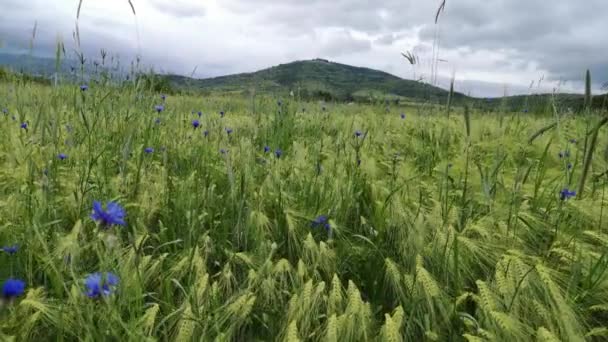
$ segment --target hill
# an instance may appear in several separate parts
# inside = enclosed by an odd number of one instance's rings
[[[553,109],[553,103],[560,110],[575,112],[579,112],[584,109],[585,101],[585,96],[580,94],[560,93],[555,94],[541,94],[519,95],[511,96],[483,101],[477,99],[477,104],[482,107],[512,112],[525,111],[539,113],[545,112],[552,113]],[[592,107],[595,109],[605,109],[608,104],[608,94],[592,95]]]
[[[428,101],[445,104],[448,94],[447,90],[416,81],[403,79],[388,73],[368,68],[351,66],[319,59],[287,63],[250,73],[244,73],[204,79],[198,79],[177,75],[142,75],[150,79],[156,90],[160,92],[183,91],[187,92],[200,91],[246,92],[253,88],[258,92],[280,94],[292,91],[305,100],[321,99],[325,100],[366,102],[389,100]],[[37,56],[0,53],[0,81],[6,78],[7,72],[17,72],[25,79],[29,79],[42,83],[49,83],[59,67],[62,81],[75,82],[98,79],[100,75],[105,74],[118,83],[128,79],[127,72],[113,63],[105,67],[96,65],[90,61],[86,62],[83,75],[78,70],[78,60],[62,58],[58,65],[55,59]],[[488,100],[469,97],[457,92],[454,98],[456,103],[460,103],[464,100],[484,110],[496,110],[519,111],[527,109],[531,112],[551,111],[549,104],[554,100],[558,107],[576,112],[582,109],[584,102],[583,94],[546,94],[518,95]],[[594,96],[593,108],[605,108],[608,104],[608,94]]]
[[[170,75],[166,76],[173,87],[180,89],[193,87],[198,89],[228,91],[240,91],[247,90],[253,87],[257,90],[272,92],[291,91],[298,93],[303,98],[319,98],[327,100],[340,100],[344,101],[361,100],[372,98],[389,99],[395,99],[406,98],[414,100],[439,100],[443,101],[447,100],[448,91],[416,81],[403,79],[388,73],[372,69],[347,65],[320,59],[300,61],[283,64],[251,73],[244,73],[205,79],[192,79],[184,76]],[[462,94],[456,94],[455,98],[467,98]]]
[[[28,54],[22,54],[0,53],[0,68],[5,73],[15,73],[41,79],[51,80],[57,72],[63,81],[75,82],[80,81],[89,81],[97,79],[101,75],[112,78],[117,81],[124,79],[128,72],[112,59],[107,61],[106,65],[101,65],[99,61],[91,60],[87,59],[82,66],[78,60],[62,55],[59,61],[54,57],[47,57]]]

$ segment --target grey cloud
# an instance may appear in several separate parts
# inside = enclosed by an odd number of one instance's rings
[[[486,2],[467,0],[451,1],[441,21],[441,48],[453,49],[466,46],[474,50],[493,50],[504,49],[510,59],[537,63],[540,68],[548,71],[550,80],[562,79],[580,80],[586,68],[590,68],[599,81],[608,79],[608,37],[602,33],[608,31],[608,23],[605,19],[608,12],[608,3],[603,0],[587,0],[583,4],[566,0],[557,0],[552,2],[523,0],[505,0]],[[422,40],[432,40],[435,32],[434,25],[425,25],[420,34]]]
[[[391,45],[395,42],[396,38],[395,34],[385,34],[375,40],[374,43],[381,45]]]
[[[270,23],[282,29],[292,32],[308,32],[317,28],[328,27],[347,27],[354,30],[371,33],[382,33],[387,30],[396,31],[403,29],[408,29],[429,20],[433,15],[434,4],[430,4],[430,1],[386,0],[379,3],[367,0],[337,0],[333,1],[321,0],[302,1],[298,0],[267,0],[251,1],[225,0],[220,4],[233,11],[252,14],[257,17],[259,23]]]
[[[451,63],[441,64],[440,73],[454,70],[472,75],[482,75],[487,82],[495,75],[515,75],[524,84],[546,71],[548,80],[580,80],[586,68],[591,69],[594,82],[598,85],[608,80],[608,24],[605,19],[608,3],[604,0],[585,0],[583,5],[570,0],[491,0],[447,0],[447,6],[438,26],[434,25],[434,15],[439,1],[391,0],[378,1],[364,0],[223,0],[215,2],[219,7],[205,7],[202,0],[149,0],[134,1],[140,25],[138,34],[128,20],[96,13],[91,5],[82,17],[80,26],[83,49],[89,56],[98,56],[100,47],[121,55],[121,60],[131,60],[135,54],[141,54],[149,64],[172,71],[188,74],[199,63],[200,76],[240,71],[250,71],[279,62],[321,56],[388,70],[409,68],[398,53],[405,50],[413,50],[423,58],[416,75],[429,68],[435,34],[439,32],[441,58],[446,58]],[[63,3],[52,7],[44,0],[28,0],[28,7],[19,0],[3,0],[9,4],[0,15],[0,39],[10,47],[27,48],[34,20],[38,21],[38,34],[34,48],[40,54],[52,54],[59,33],[71,52],[74,48],[71,34],[74,24],[76,5]],[[198,23],[188,19],[204,17],[206,26],[214,34],[201,35],[200,42],[193,30]],[[213,20],[216,13],[225,15],[232,21]],[[503,57],[489,59],[485,52]],[[468,82],[471,88],[485,84]],[[525,91],[513,86],[514,92]],[[375,64],[374,60],[382,60],[382,64]],[[498,87],[488,87],[497,91]]]
[[[164,13],[180,18],[196,18],[205,16],[206,10],[204,6],[200,3],[195,3],[191,1],[177,0],[150,0],[150,2],[155,8]]]
[[[557,0],[549,2],[542,0],[496,0],[490,1],[468,0],[448,0],[445,11],[440,18],[440,49],[456,49],[469,46],[474,51],[486,50],[503,52],[511,59],[503,67],[512,68],[525,61],[537,63],[539,69],[548,71],[550,79],[578,79],[588,66],[599,82],[608,80],[608,36],[602,33],[608,31],[608,23],[605,19],[608,12],[608,3],[604,0],[587,0],[581,3],[568,0]],[[309,33],[322,28],[341,27],[381,37],[374,41],[375,45],[390,45],[393,33],[422,27],[419,37],[423,43],[433,41],[438,30],[433,18],[439,1],[386,0],[380,3],[367,0],[310,0],[305,2],[298,0],[264,0],[254,1],[226,0],[221,4],[234,11],[251,14],[257,22],[273,26],[276,30],[296,34]]]

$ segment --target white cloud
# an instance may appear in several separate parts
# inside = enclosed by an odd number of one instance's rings
[[[341,29],[331,29],[322,31],[320,35],[320,39],[322,42],[320,52],[322,55],[330,57],[337,57],[351,54],[368,52],[371,48],[371,43],[367,38],[356,38],[350,30],[339,28]]]

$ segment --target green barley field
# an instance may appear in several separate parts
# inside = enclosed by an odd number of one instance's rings
[[[502,112],[452,106],[449,114],[444,105],[357,105],[300,102],[296,97],[201,95],[167,95],[151,92],[135,82],[123,86],[79,85],[45,86],[17,81],[0,83],[0,254],[0,282],[4,285],[0,306],[0,341],[605,341],[608,337],[608,202],[606,198],[608,158],[605,112],[570,113],[554,105],[545,113]]]

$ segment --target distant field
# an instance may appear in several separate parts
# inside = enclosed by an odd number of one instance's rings
[[[0,340],[65,341],[402,341],[599,341],[608,338],[608,222],[607,204],[608,136],[604,126],[594,140],[593,128],[601,121],[600,113],[542,115],[538,113],[472,111],[466,121],[463,107],[452,107],[449,120],[444,105],[373,105],[300,102],[294,97],[166,96],[127,85],[121,88],[62,86],[55,88],[27,83],[1,83],[0,88],[0,224],[0,278],[4,297],[0,302]],[[595,154],[585,168],[584,153],[593,146]],[[25,281],[23,294],[18,284],[7,279]]]

